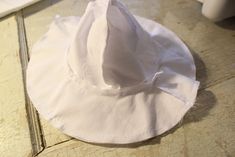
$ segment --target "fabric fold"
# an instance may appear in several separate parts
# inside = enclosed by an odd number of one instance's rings
[[[199,82],[185,76],[177,73],[167,68],[164,69],[164,70],[158,78],[155,83],[156,83],[154,86],[171,95],[174,96],[182,101],[186,104],[191,103],[191,104],[194,103],[197,91],[198,88],[200,83]],[[183,82],[185,83],[180,83]]]
[[[38,112],[54,126],[66,134],[78,139],[90,142],[101,143],[110,143],[123,144],[137,142],[162,134],[176,125],[193,105],[196,97],[199,84],[196,80],[196,68],[191,53],[183,42],[172,32],[163,26],[151,20],[132,15],[125,6],[118,0],[98,0],[89,2],[86,11],[82,17],[57,17],[44,37],[37,42],[32,50],[30,59],[27,70],[27,92]],[[104,3],[109,5],[101,5]]]

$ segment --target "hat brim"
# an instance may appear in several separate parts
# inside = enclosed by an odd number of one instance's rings
[[[162,45],[163,49],[161,53],[162,58],[161,67],[163,74],[159,76],[159,86],[150,90],[137,93],[133,95],[119,96],[103,95],[98,93],[91,88],[83,87],[79,84],[79,80],[73,79],[68,73],[66,55],[74,33],[79,22],[79,17],[67,17],[63,18],[57,17],[51,25],[48,32],[36,43],[32,50],[30,61],[27,70],[27,88],[28,94],[39,113],[53,125],[64,133],[71,136],[84,141],[98,143],[117,143],[121,144],[137,142],[159,135],[172,128],[182,119],[185,114],[193,105],[196,97],[199,84],[195,79],[195,67],[193,59],[188,49],[182,41],[171,31],[156,22],[140,17],[135,17],[141,26],[150,34],[154,40]],[[186,86],[191,88],[185,91],[181,91],[179,87],[184,87]]]

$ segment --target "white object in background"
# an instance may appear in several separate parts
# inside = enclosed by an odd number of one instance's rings
[[[220,21],[226,18],[230,17],[235,16],[235,0],[198,0],[198,1],[203,3],[202,12],[202,14],[208,18],[213,21]]]
[[[19,10],[36,2],[41,1],[39,0],[0,0],[0,18],[7,15],[11,13]]]
[[[123,4],[118,0],[98,0],[89,2],[85,13],[81,18],[77,17],[56,17],[49,30],[33,47],[27,71],[27,91],[34,105],[39,112],[57,128],[69,135],[82,140],[90,142],[103,143],[129,143],[141,141],[156,136],[165,132],[173,127],[182,119],[185,114],[193,105],[196,97],[199,84],[195,77],[196,70],[192,55],[184,43],[172,32],[156,22],[143,18],[133,16]]]

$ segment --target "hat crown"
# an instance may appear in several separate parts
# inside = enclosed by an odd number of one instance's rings
[[[149,34],[144,31],[135,19],[119,1],[115,0],[96,0],[95,2],[90,2],[85,13],[81,19],[76,33],[68,54],[68,62],[70,67],[75,75],[87,81],[94,86],[101,88],[120,88],[129,87],[152,78],[153,77],[158,68],[156,54],[151,56],[152,52],[156,53],[156,49],[151,52],[151,49],[154,49],[152,45],[148,46],[151,42]],[[148,51],[148,53],[144,52]]]

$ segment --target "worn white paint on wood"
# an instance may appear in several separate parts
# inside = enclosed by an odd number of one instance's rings
[[[210,22],[201,15],[200,10],[200,6],[195,0],[177,0],[173,1],[169,0],[148,0],[144,1],[140,0],[133,1],[129,0],[123,0],[133,13],[158,21],[175,32],[182,38],[195,54],[195,59],[197,67],[197,76],[201,83],[201,88],[204,89],[211,86],[214,86],[235,76],[234,66],[235,67],[234,59],[235,61],[235,31],[231,29],[226,29]],[[182,152],[186,156],[195,153],[187,149],[196,150],[197,147],[191,142],[192,149],[187,147],[187,143],[190,143],[191,134],[198,134],[192,129],[190,129],[190,123],[201,124],[203,125],[203,119],[208,117],[212,104],[215,104],[213,97],[217,97],[213,93],[202,90],[198,99],[199,109],[186,116],[184,128],[180,128],[173,134],[162,138],[162,141],[169,140],[165,145],[161,141],[161,146],[154,144],[151,146],[143,146],[135,150],[127,148],[122,149],[108,148],[86,144],[82,142],[77,142],[73,140],[64,145],[58,145],[54,150],[52,146],[48,151],[62,152],[62,150],[66,150],[65,153],[82,152],[81,154],[85,156],[102,155],[105,151],[108,155],[110,153],[117,156],[124,152],[124,156],[137,156],[142,153],[141,148],[146,148],[145,154],[150,151],[152,156],[162,154],[166,156],[173,156],[172,152],[176,154],[182,155]],[[61,1],[45,0],[42,2],[24,10],[26,31],[29,48],[31,51],[32,46],[48,29],[48,27],[57,13],[63,16],[77,15],[81,15],[85,9],[87,2],[86,0],[65,0]],[[52,127],[46,121],[42,120],[43,124],[43,130],[46,142],[49,147],[61,142],[69,140],[70,138],[64,135]],[[179,140],[179,147],[176,146],[177,142],[174,144],[178,136],[185,141],[183,145],[181,140]],[[216,149],[220,149],[215,144],[214,140],[212,146]],[[218,90],[223,91],[224,86],[220,86]],[[199,132],[203,132],[203,127],[199,127]],[[228,120],[224,118],[225,123],[231,124]],[[205,155],[205,150],[200,154]],[[225,85],[228,86],[232,83],[230,82]],[[230,133],[228,137],[235,135]],[[234,91],[231,87],[229,91]],[[214,150],[210,146],[209,150]],[[217,131],[215,135],[220,134]],[[204,142],[205,145],[210,143]],[[182,133],[182,129],[186,132]],[[221,114],[218,114],[218,119]],[[212,136],[210,140],[213,140]],[[228,149],[231,149],[230,145]],[[127,153],[125,155],[125,149]],[[223,101],[228,101],[227,99]]]
[[[20,10],[20,9],[30,5],[37,2],[38,1],[40,0],[18,0],[14,1],[6,0],[1,0],[0,3],[0,18],[5,16],[9,14],[17,11]]]
[[[0,43],[0,156],[5,157],[11,157],[15,156],[20,157],[26,157],[31,155],[31,146],[29,129],[26,115],[25,102],[24,92],[23,85],[20,60],[19,55],[19,48],[18,39],[17,24],[14,15],[0,20],[0,30],[1,34]]]

